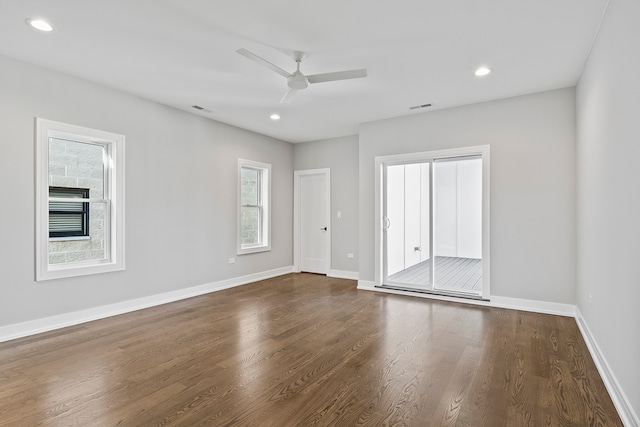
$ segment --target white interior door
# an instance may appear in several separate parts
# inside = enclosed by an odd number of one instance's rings
[[[299,209],[299,231],[300,271],[324,274],[328,273],[330,265],[330,228],[329,191],[330,186],[328,173],[299,174],[297,197]]]

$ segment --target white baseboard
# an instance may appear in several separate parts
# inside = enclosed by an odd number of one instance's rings
[[[596,366],[623,423],[627,427],[640,427],[640,419],[633,409],[630,403],[605,358],[589,328],[580,310],[576,306],[576,321]]]
[[[0,327],[0,342],[6,341],[79,324],[164,304],[230,288],[291,273],[294,271],[292,266],[275,269],[197,286],[121,302],[29,321]]]
[[[452,302],[457,302],[485,306],[518,310],[575,317],[575,306],[570,304],[566,304],[532,300],[494,296],[488,301],[452,297],[422,293],[418,293],[393,289],[377,288],[375,282],[358,280],[358,289],[388,293],[402,295],[407,295]]]
[[[349,271],[340,270],[336,270],[330,269],[327,275],[327,276],[331,277],[338,278],[353,280],[358,280],[359,276],[359,272]]]
[[[503,308],[547,314],[551,314],[571,317],[575,317],[576,311],[576,305],[534,300],[523,299],[507,297],[493,296],[490,299],[490,305],[493,307]]]

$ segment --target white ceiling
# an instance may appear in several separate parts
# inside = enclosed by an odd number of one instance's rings
[[[291,142],[300,142],[356,134],[360,123],[422,112],[426,110],[408,110],[410,106],[432,103],[432,110],[576,85],[608,0],[404,0],[384,1],[362,0],[325,0],[321,1],[263,0],[1,0],[0,5],[0,54],[87,79],[183,110]],[[295,69],[292,52],[298,50],[307,53],[301,67],[305,75],[361,68],[368,69],[368,78],[315,84],[298,93],[291,105],[278,103],[287,88],[285,78],[234,52],[243,47],[290,71]],[[26,18],[44,17],[56,28],[50,33],[41,33],[24,24]],[[472,73],[480,65],[489,65],[495,72],[482,79]],[[276,123],[268,118],[275,111],[283,117]],[[190,106],[199,105],[212,112],[198,112]]]

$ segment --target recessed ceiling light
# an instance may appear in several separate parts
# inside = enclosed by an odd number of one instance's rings
[[[475,75],[479,77],[488,75],[489,74],[492,72],[492,69],[487,67],[480,67],[475,71]]]
[[[276,121],[280,119],[281,118],[279,114],[275,113],[274,113],[270,115],[270,119]]]
[[[27,19],[26,22],[32,27],[42,31],[49,32],[53,30],[53,27],[46,21],[42,19]]]

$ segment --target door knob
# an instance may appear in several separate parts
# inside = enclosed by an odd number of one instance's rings
[[[320,229],[323,231],[327,231],[327,227],[326,226]]]

